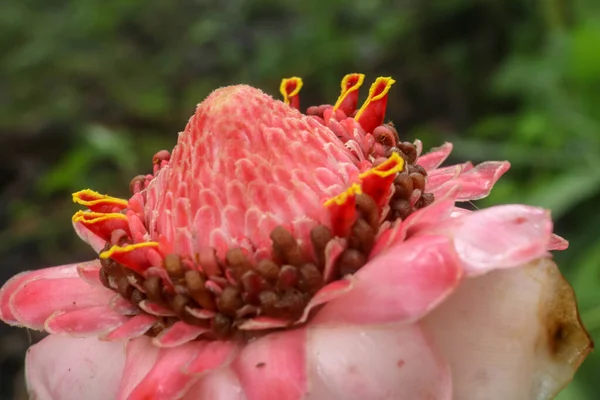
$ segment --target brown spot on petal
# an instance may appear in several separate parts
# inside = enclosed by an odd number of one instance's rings
[[[545,287],[546,301],[541,300],[539,314],[545,330],[540,345],[546,348],[549,356],[557,362],[572,365],[575,369],[593,348],[593,344],[580,319],[573,289],[556,268],[550,268],[544,267],[549,275],[550,284]]]

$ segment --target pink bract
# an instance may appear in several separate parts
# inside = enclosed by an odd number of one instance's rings
[[[260,400],[325,399],[550,399],[568,383],[593,346],[579,319],[574,294],[551,259],[549,251],[565,249],[569,243],[554,234],[549,211],[525,205],[504,205],[471,212],[455,204],[485,197],[509,167],[509,162],[469,163],[440,167],[452,151],[450,142],[421,155],[422,143],[401,142],[393,126],[384,122],[387,93],[394,81],[390,78],[377,78],[363,106],[357,110],[359,89],[365,78],[360,74],[348,74],[342,82],[342,92],[336,104],[308,108],[306,116],[299,111],[301,80],[295,77],[282,81],[284,103],[244,84],[218,89],[199,105],[172,152],[156,153],[152,174],[138,176],[131,181],[132,198],[124,200],[86,190],[74,194],[74,200],[88,209],[74,214],[74,230],[99,253],[99,260],[21,273],[0,288],[0,319],[10,324],[50,332],[50,336],[30,349],[25,363],[29,393],[35,399],[237,399]]]

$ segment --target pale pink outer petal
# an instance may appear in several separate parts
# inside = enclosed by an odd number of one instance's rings
[[[552,222],[548,211],[540,208],[522,205],[505,205],[490,208],[466,214],[446,221],[435,228],[419,232],[419,234],[444,234],[453,239],[457,253],[462,261],[466,273],[471,276],[483,274],[493,269],[500,268],[509,268],[529,262],[545,255],[552,231]]]
[[[128,400],[131,392],[142,380],[150,371],[156,362],[160,349],[151,343],[151,338],[146,336],[142,336],[127,342],[125,356],[126,354],[126,360],[124,369],[125,373],[122,378],[118,389],[117,400]]]
[[[213,371],[204,377],[189,390],[183,400],[199,400],[203,399],[212,400],[247,400],[240,383],[236,375],[231,368],[224,368]]]
[[[74,229],[77,234],[83,241],[91,246],[96,253],[100,253],[105,246],[106,245],[106,241],[98,236],[92,232],[84,225],[80,222],[74,222],[73,225]]]
[[[510,168],[510,164],[506,161],[500,162],[490,161],[479,164],[466,172],[462,173],[457,177],[437,187],[428,190],[437,198],[445,196],[451,190],[458,187],[459,189],[456,197],[458,201],[478,200],[488,196],[493,187],[500,177]]]
[[[157,355],[155,363],[145,376],[137,385],[129,395],[127,400],[173,400],[180,399],[194,384],[198,378],[184,372],[184,367],[195,357],[197,345],[194,343],[188,343],[172,348],[161,348]]]
[[[278,333],[273,333],[251,342],[242,350],[240,354],[232,364],[232,368],[236,372],[248,400],[300,400],[307,389],[306,372],[306,329],[297,329]]]
[[[31,400],[108,400],[116,398],[125,363],[124,343],[115,343],[101,342],[94,338],[76,338],[51,335],[29,349],[25,363],[25,370],[28,389]]]
[[[99,272],[102,267],[99,260],[97,259],[87,262],[79,263],[77,266],[77,271],[81,279],[92,285],[102,285],[99,276]]]
[[[156,317],[146,314],[138,314],[129,319],[128,321],[111,331],[99,336],[101,340],[105,340],[109,341],[131,339],[144,335],[154,324],[156,321]]]
[[[591,340],[580,322],[572,289],[562,276],[554,263],[547,259],[542,259],[521,267],[505,270],[497,270],[483,276],[467,280],[449,299],[425,318],[422,323],[451,365],[454,385],[454,398],[462,400],[551,399],[571,380],[575,371],[591,350],[592,346]]]
[[[453,147],[452,143],[447,142],[441,146],[434,148],[428,153],[419,157],[416,163],[428,171],[433,170],[443,163],[452,151]]]
[[[569,246],[569,241],[568,241],[560,236],[553,234],[551,237],[551,239],[547,250],[551,251],[552,250],[566,250]]]
[[[450,371],[443,359],[424,335],[418,324],[408,325],[395,323],[381,326],[321,326],[309,329],[307,349],[309,382],[307,400],[338,399],[350,400],[425,399],[445,400],[451,398],[452,393]]]
[[[57,312],[53,314],[45,321],[44,326],[45,330],[51,334],[60,334],[81,337],[102,335],[124,324],[128,321],[127,317],[116,312],[104,304],[100,306],[92,307],[65,312]]]
[[[352,324],[377,324],[418,319],[435,307],[449,295],[459,283],[463,273],[461,265],[449,238],[442,236],[420,236],[393,247],[373,259],[353,276],[353,290],[329,302],[317,314],[313,322],[318,324],[337,322]]]
[[[76,263],[70,268],[76,277],[56,277],[57,270],[52,268],[34,272],[36,278],[24,280],[16,289],[11,284],[12,293],[9,293],[8,305],[12,315],[20,325],[33,329],[43,330],[45,320],[56,312],[81,310],[92,307],[107,305],[115,293],[103,287],[90,285],[77,275]],[[62,272],[57,276],[63,276]]]
[[[78,276],[77,267],[80,264],[70,264],[61,266],[54,267],[32,271],[28,271],[17,274],[7,281],[0,289],[0,319],[9,324],[14,325],[21,325],[11,310],[10,303],[10,299],[13,294],[27,282],[42,278],[46,279],[59,278],[73,278]]]

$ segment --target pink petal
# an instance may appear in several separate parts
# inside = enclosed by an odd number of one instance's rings
[[[106,245],[106,241],[95,234],[88,228],[80,222],[74,222],[73,225],[74,229],[77,234],[83,241],[91,246],[96,253],[100,253]]]
[[[138,305],[138,307],[147,313],[157,316],[175,316],[175,314],[172,310],[168,308],[152,302],[147,300],[142,300]]]
[[[569,242],[565,239],[555,234],[553,234],[552,233],[550,242],[547,249],[549,251],[554,250],[559,251],[566,250],[569,246]]]
[[[203,374],[222,367],[226,364],[229,364],[237,353],[238,349],[238,345],[236,343],[229,341],[203,341],[198,343],[198,351],[195,357],[184,369],[184,372],[195,375]]]
[[[24,283],[11,295],[9,303],[13,314],[21,325],[38,330],[43,329],[45,320],[54,313],[60,311],[74,311],[107,304],[115,293],[103,287],[89,285],[78,277],[74,278],[38,279]]]
[[[580,322],[572,289],[561,275],[556,265],[546,258],[524,266],[507,270],[495,270],[486,275],[466,280],[452,296],[424,319],[424,327],[451,366],[454,386],[454,398],[464,400],[551,399],[571,380],[575,371],[593,347],[590,339]]]
[[[419,236],[390,249],[372,260],[354,275],[354,287],[352,291],[328,303],[317,314],[313,323],[322,323],[341,322],[353,324],[375,324],[418,319],[427,313],[449,295],[459,283],[462,273],[460,262],[455,253],[450,239],[442,236]]]
[[[27,351],[26,364],[26,377],[30,398],[34,399],[87,400],[103,400],[116,398],[120,380],[122,375],[125,362],[124,345],[120,343],[113,343],[101,342],[94,338],[77,338],[51,335],[32,347]]]
[[[242,387],[235,373],[229,368],[224,368],[213,371],[205,376],[189,390],[183,400],[196,400],[200,399],[219,400],[246,400]]]
[[[57,312],[52,315],[46,320],[44,325],[47,332],[53,334],[64,334],[78,337],[103,334],[116,328],[127,322],[128,318],[122,315],[117,313],[105,305],[65,312]]]
[[[454,188],[459,187],[457,197],[457,201],[465,201],[481,199],[488,196],[493,186],[498,180],[510,167],[510,163],[506,162],[494,162],[490,161],[481,163],[474,168],[461,174],[456,178],[451,180],[446,183],[431,190],[435,197],[441,197]]]
[[[77,265],[77,270],[79,277],[88,283],[92,285],[102,285],[102,284],[99,278],[99,274],[101,267],[100,260],[94,260],[92,261],[85,262]]]
[[[136,315],[140,313],[140,309],[129,301],[118,294],[115,294],[109,303],[109,306],[116,312],[123,315]]]
[[[239,329],[244,330],[261,330],[268,329],[283,328],[288,326],[291,324],[291,320],[273,318],[269,317],[263,317],[259,317],[251,318],[239,325]]]
[[[142,336],[127,342],[126,351],[126,359],[123,376],[119,388],[117,398],[119,400],[130,400],[129,396],[132,390],[137,386],[153,367],[158,357],[159,349],[151,343],[151,339],[146,336]]]
[[[328,242],[324,250],[325,256],[324,278],[325,282],[329,282],[333,279],[334,267],[338,257],[339,257],[348,244],[345,239],[338,238],[334,238]]]
[[[248,400],[300,400],[307,389],[305,351],[306,332],[303,328],[277,333],[273,333],[249,343],[242,351],[232,365],[238,376]]]
[[[208,331],[209,329],[190,325],[182,321],[177,321],[170,327],[165,329],[156,337],[152,339],[153,344],[159,347],[175,347],[191,341],[195,339],[202,334]]]
[[[156,317],[146,314],[139,314],[131,318],[126,322],[117,328],[103,335],[99,335],[101,340],[114,341],[119,340],[132,339],[140,336],[144,334],[153,326],[156,321]]]
[[[496,268],[507,268],[514,267],[538,258],[546,254],[552,230],[552,222],[548,211],[539,208],[522,205],[504,205],[473,212],[457,218],[449,220],[430,232],[446,234],[454,240],[456,250],[468,275],[480,275]]]
[[[443,163],[452,151],[453,147],[452,143],[445,143],[441,146],[433,149],[428,153],[418,158],[417,163],[428,171],[433,170]]]
[[[308,356],[309,391],[305,399],[342,399],[347,400],[422,399],[449,400],[452,394],[450,370],[425,337],[418,325],[392,324],[378,327],[360,326],[321,326],[309,330],[307,352]]]
[[[128,400],[163,400],[180,399],[195,382],[197,378],[183,372],[183,367],[195,356],[197,344],[193,343],[188,343],[183,345],[171,348],[161,348],[155,362],[151,369],[129,395]]]
[[[323,304],[325,304],[347,293],[353,289],[353,282],[349,279],[343,279],[341,280],[335,281],[321,288],[311,299],[305,308],[302,317],[295,323],[301,324],[307,321],[311,311],[315,308]]]
[[[422,208],[413,213],[405,221],[399,221],[378,237],[374,247],[369,256],[370,260],[390,247],[399,244],[407,238],[421,231],[437,226],[443,221],[449,218],[454,208],[454,197],[456,190],[448,192],[445,198],[438,199],[432,204],[427,207]]]
[[[459,164],[433,170],[427,175],[426,186],[425,192],[430,192],[436,188],[449,181],[458,177],[465,167],[472,166],[472,163],[466,163],[464,164]]]
[[[9,324],[14,325],[19,325],[19,322],[13,313],[10,306],[10,299],[14,293],[26,283],[34,280],[43,278],[47,279],[58,278],[72,278],[77,277],[77,266],[80,264],[71,264],[67,265],[19,273],[7,281],[0,289],[0,319]]]

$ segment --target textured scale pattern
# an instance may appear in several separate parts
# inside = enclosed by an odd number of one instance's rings
[[[309,230],[318,224],[329,224],[329,214],[322,205],[325,200],[345,191],[353,183],[358,181],[359,163],[331,131],[315,120],[280,102],[273,102],[271,97],[257,89],[247,86],[234,86],[215,91],[201,104],[183,132],[167,166],[161,169],[148,188],[145,207],[146,223],[150,228],[150,238],[159,242],[177,243],[178,248],[171,249],[179,254],[209,246],[217,249],[217,255],[223,257],[228,248],[241,247],[251,255],[258,254],[259,260],[269,255],[271,243],[268,235],[277,225],[282,225],[291,231],[302,244],[307,244]]]

